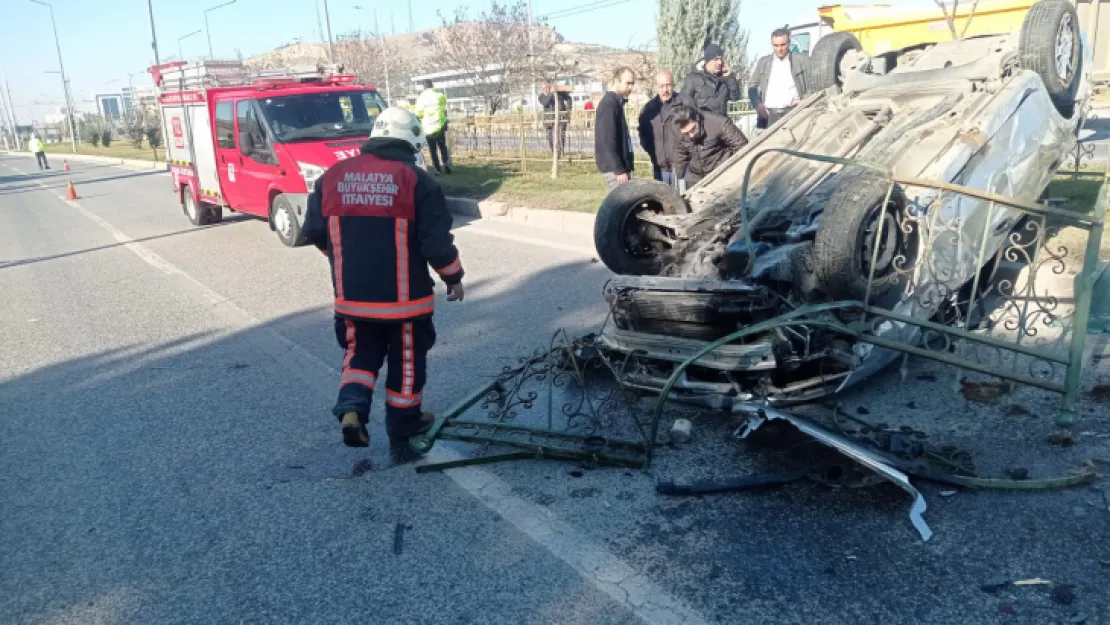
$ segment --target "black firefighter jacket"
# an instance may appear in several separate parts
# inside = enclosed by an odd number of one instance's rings
[[[361,148],[361,154],[333,165],[319,178],[309,199],[304,228],[305,238],[327,255],[331,266],[336,317],[377,322],[402,322],[433,315],[434,310],[433,280],[428,269],[430,265],[447,285],[458,284],[464,275],[451,230],[452,222],[441,187],[432,177],[415,164],[415,156],[407,143],[396,139],[372,138]]]
[[[682,135],[675,147],[675,174],[680,180],[688,170],[687,181],[692,185],[708,175],[725,161],[745,147],[748,141],[745,135],[728,117],[707,112],[701,112],[700,129],[699,135],[694,140]]]

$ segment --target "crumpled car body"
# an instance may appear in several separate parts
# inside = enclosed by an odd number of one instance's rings
[[[1024,31],[930,45],[869,59],[849,44],[836,56],[839,83],[813,95],[676,201],[665,188],[641,181],[639,188],[613,191],[599,214],[595,238],[600,256],[617,274],[605,289],[613,316],[599,337],[601,347],[621,361],[626,385],[659,391],[678,365],[716,339],[811,303],[862,299],[910,318],[933,319],[974,278],[1021,224],[1022,214],[983,200],[905,184],[891,192],[890,177],[949,183],[1036,203],[1073,150],[1085,118],[1091,90],[1090,55],[1085,38],[1061,0],[1047,0],[1039,10],[1057,21],[1027,19]],[[732,401],[759,399],[778,405],[806,402],[849,388],[889,365],[899,354],[834,333],[787,326],[724,345],[699,359],[679,376],[674,391],[725,407]],[[917,326],[885,322],[873,330],[910,345],[920,340]],[[874,165],[873,169],[826,162],[786,152],[837,157]],[[922,232],[929,222],[947,224],[951,237]],[[1039,70],[1028,67],[1024,59],[1035,49],[1044,56]],[[903,278],[917,274],[911,294]]]

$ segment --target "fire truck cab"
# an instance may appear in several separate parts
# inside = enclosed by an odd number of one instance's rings
[[[158,93],[167,163],[183,212],[195,226],[220,222],[224,209],[266,218],[282,243],[290,247],[301,245],[308,196],[316,180],[333,163],[357,155],[369,135],[375,118],[387,105],[373,86],[356,84],[354,76],[340,73],[338,68],[315,67],[278,71],[249,69],[238,61],[208,61],[191,63],[177,62],[150,67]]]

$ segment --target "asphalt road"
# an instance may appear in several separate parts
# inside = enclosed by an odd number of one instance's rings
[[[1051,493],[963,493],[950,497],[923,483],[934,539],[923,544],[907,521],[908,498],[893,486],[835,490],[808,481],[758,493],[671,500],[653,493],[656,479],[732,475],[768,469],[779,457],[728,438],[735,425],[722,417],[699,419],[691,445],[664,449],[650,471],[574,470],[565,463],[525,462],[425,475],[388,463],[378,406],[370,450],[344,449],[331,414],[341,355],[332,330],[326,262],[313,248],[285,249],[261,221],[232,215],[220,225],[193,229],[180,212],[166,174],[76,163],[72,172],[38,172],[32,158],[0,156],[0,281],[5,329],[0,355],[0,621],[7,623],[829,623],[1019,623],[1110,622],[1110,535],[1110,511],[1101,485]],[[440,410],[563,327],[573,334],[598,328],[606,312],[600,291],[609,274],[592,256],[589,238],[486,222],[462,222],[455,229],[468,277],[466,303],[438,303],[439,341],[431,356],[427,406]],[[1025,390],[999,405],[969,404],[951,390],[951,371],[914,361],[914,372],[936,371],[937,381],[889,375],[843,401],[887,422],[920,426],[935,438],[973,449],[987,474],[1021,463],[1035,475],[1063,472],[1086,458],[1110,458],[1110,425],[1106,406],[1085,394],[1076,445],[1065,450],[1047,444],[1055,399]],[[1052,585],[1009,587],[989,594],[980,586],[1000,576],[1011,580],[1041,578],[1075,588],[1071,604],[1052,599]],[[1110,376],[1101,363],[1087,370],[1085,390]],[[63,201],[67,180],[75,182],[80,200]],[[437,459],[466,451],[446,444],[435,451]]]

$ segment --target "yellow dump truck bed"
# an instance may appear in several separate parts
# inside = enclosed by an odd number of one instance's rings
[[[878,4],[866,5],[841,5],[822,6],[818,13],[836,32],[850,32],[856,35],[866,53],[874,55],[915,45],[950,41],[953,37],[943,14],[939,8],[909,12],[897,11],[889,5]],[[1020,31],[1026,13],[1037,0],[983,0],[977,7],[966,36],[1001,34]],[[957,32],[962,34],[971,12],[972,0],[963,0],[954,19]]]

